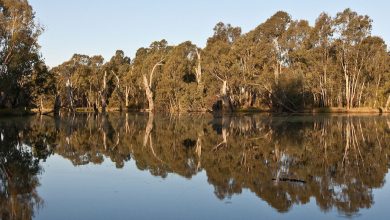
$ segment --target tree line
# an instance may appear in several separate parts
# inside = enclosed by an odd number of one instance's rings
[[[67,61],[49,70],[40,54],[37,40],[43,29],[36,23],[33,10],[26,0],[0,0],[0,107],[5,108],[25,107],[32,108],[75,111],[79,108],[104,112],[110,110],[141,110],[179,112],[210,111],[264,110],[298,112],[306,109],[338,107],[348,109],[363,107],[388,109],[390,105],[390,55],[383,38],[371,35],[372,21],[367,15],[360,15],[350,9],[346,9],[333,16],[322,12],[311,26],[307,20],[294,20],[287,12],[279,11],[248,33],[242,33],[241,28],[220,22],[215,26],[213,35],[207,39],[206,47],[201,48],[189,41],[170,46],[166,40],[152,42],[149,47],[140,48],[132,59],[119,49],[108,62],[101,55],[91,56],[75,54]]]

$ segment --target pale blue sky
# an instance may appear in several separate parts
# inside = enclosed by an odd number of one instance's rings
[[[29,0],[36,13],[37,19],[46,29],[40,40],[43,55],[48,65],[52,67],[59,64],[68,59],[75,53],[91,55],[100,54],[109,59],[117,49],[123,49],[128,56],[133,57],[138,47],[148,47],[152,41],[165,39],[171,44],[177,44],[186,40],[190,40],[200,46],[204,46],[208,37],[212,35],[212,29],[217,22],[222,21],[242,28],[243,32],[247,32],[263,22],[278,10],[283,10],[287,12],[295,19],[308,19],[312,25],[319,13],[324,11],[329,13],[333,16],[348,7],[362,14],[367,14],[374,20],[373,27],[373,34],[383,37],[388,44],[390,40],[390,0],[269,0],[265,1],[257,0],[137,0]]]

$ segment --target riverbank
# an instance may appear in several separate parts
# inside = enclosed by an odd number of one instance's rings
[[[366,114],[367,113],[381,114],[382,113],[390,113],[390,109],[386,109],[381,107],[375,108],[364,107],[358,108],[354,108],[350,109],[344,108],[333,107],[329,108],[316,108],[308,110],[306,111],[309,113],[351,113],[355,114],[362,113]]]
[[[0,116],[4,117],[7,116],[23,116],[36,114],[36,113],[28,109],[24,108],[17,108],[13,109],[0,109]]]
[[[288,114],[386,114],[390,113],[390,109],[380,108],[371,108],[367,107],[347,109],[347,108],[330,107],[328,108],[320,108],[306,109],[302,111],[292,112],[274,112],[269,109],[250,108],[246,109],[238,109],[231,113],[274,113],[279,114],[277,113]],[[38,114],[42,114],[46,115],[53,114],[53,109],[44,109],[42,110],[36,109],[16,108],[14,109],[0,109],[0,117],[13,116],[21,116]],[[95,109],[91,108],[75,108],[75,113],[93,113]],[[119,112],[122,111],[118,108],[107,108],[105,112]],[[146,110],[128,109],[127,111],[123,109],[123,112],[147,112]],[[192,111],[187,113],[193,113]],[[198,113],[204,113],[203,111]],[[101,112],[101,109],[98,110]]]
[[[317,108],[305,109],[300,111],[292,112],[275,112],[269,109],[250,108],[246,109],[240,109],[234,112],[251,113],[265,113],[263,112],[272,113],[277,113],[296,114],[322,114],[320,113],[329,114],[340,114],[338,113],[346,114],[375,114],[390,113],[390,109],[386,109],[381,107],[377,108],[364,107],[348,109],[343,107],[326,107],[321,108]]]

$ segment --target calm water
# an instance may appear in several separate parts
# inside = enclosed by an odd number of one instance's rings
[[[388,219],[390,215],[390,190],[388,173],[390,162],[390,116],[311,116],[275,117],[261,114],[253,115],[216,116],[208,115],[185,115],[173,117],[158,115],[138,114],[97,116],[85,114],[54,119],[48,116],[5,119],[0,119],[0,219],[208,219],[336,219],[340,218],[363,219]]]

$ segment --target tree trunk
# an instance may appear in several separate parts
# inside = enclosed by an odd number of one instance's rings
[[[143,75],[143,80],[145,92],[146,96],[148,100],[149,105],[148,107],[148,111],[150,112],[154,111],[154,109],[153,94],[149,86],[147,79],[145,75]]]
[[[201,62],[201,55],[199,51],[198,50],[197,48],[196,50],[198,61],[198,62],[197,66],[195,70],[196,74],[196,80],[199,88],[199,86],[200,86],[202,82],[201,79],[202,75]]]
[[[385,107],[386,110],[388,110],[390,105],[390,94],[389,94]]]
[[[358,107],[361,107],[361,103],[364,87],[365,84],[364,81],[361,87],[360,93],[359,94],[358,103]]]
[[[231,104],[230,99],[227,93],[227,82],[228,81],[224,80],[222,82],[221,94],[222,104],[222,110],[225,111],[232,111],[232,107]]]
[[[129,105],[129,91],[128,86],[126,86],[125,91],[125,103],[126,111],[128,111]]]
[[[346,73],[345,76],[345,93],[346,103],[346,107],[349,111],[351,103],[350,102],[350,84],[349,77]]]
[[[157,67],[163,65],[163,63],[164,59],[162,59],[154,65],[151,72],[150,71],[149,82],[145,75],[143,75],[143,80],[145,92],[147,99],[148,99],[149,107],[148,111],[150,112],[154,111],[153,93],[151,89],[152,87],[153,79],[153,75]]]
[[[58,93],[56,96],[53,111],[54,109],[54,115],[57,116],[58,116],[60,111],[61,105],[60,95],[59,97]]]
[[[275,84],[278,85],[279,83],[279,78],[280,74],[279,69],[279,65],[278,61],[276,65],[275,63],[274,70],[274,76]]]
[[[40,97],[40,101],[39,110],[40,114],[42,114],[44,110],[43,101],[42,96]]]
[[[69,104],[70,111],[72,112],[74,111],[73,96],[72,88],[72,84],[69,78],[68,79],[66,83],[67,93]]]
[[[381,79],[381,75],[379,75],[379,78],[376,86],[375,95],[375,99],[373,107],[375,108],[377,103],[378,96],[378,92]]]
[[[94,113],[97,114],[98,113],[98,109],[96,103],[94,103],[93,106]]]
[[[104,73],[103,83],[103,87],[101,96],[102,108],[102,113],[105,113],[106,111],[107,100],[106,99],[107,91],[107,87],[106,89],[107,85],[106,83],[107,72]]]

